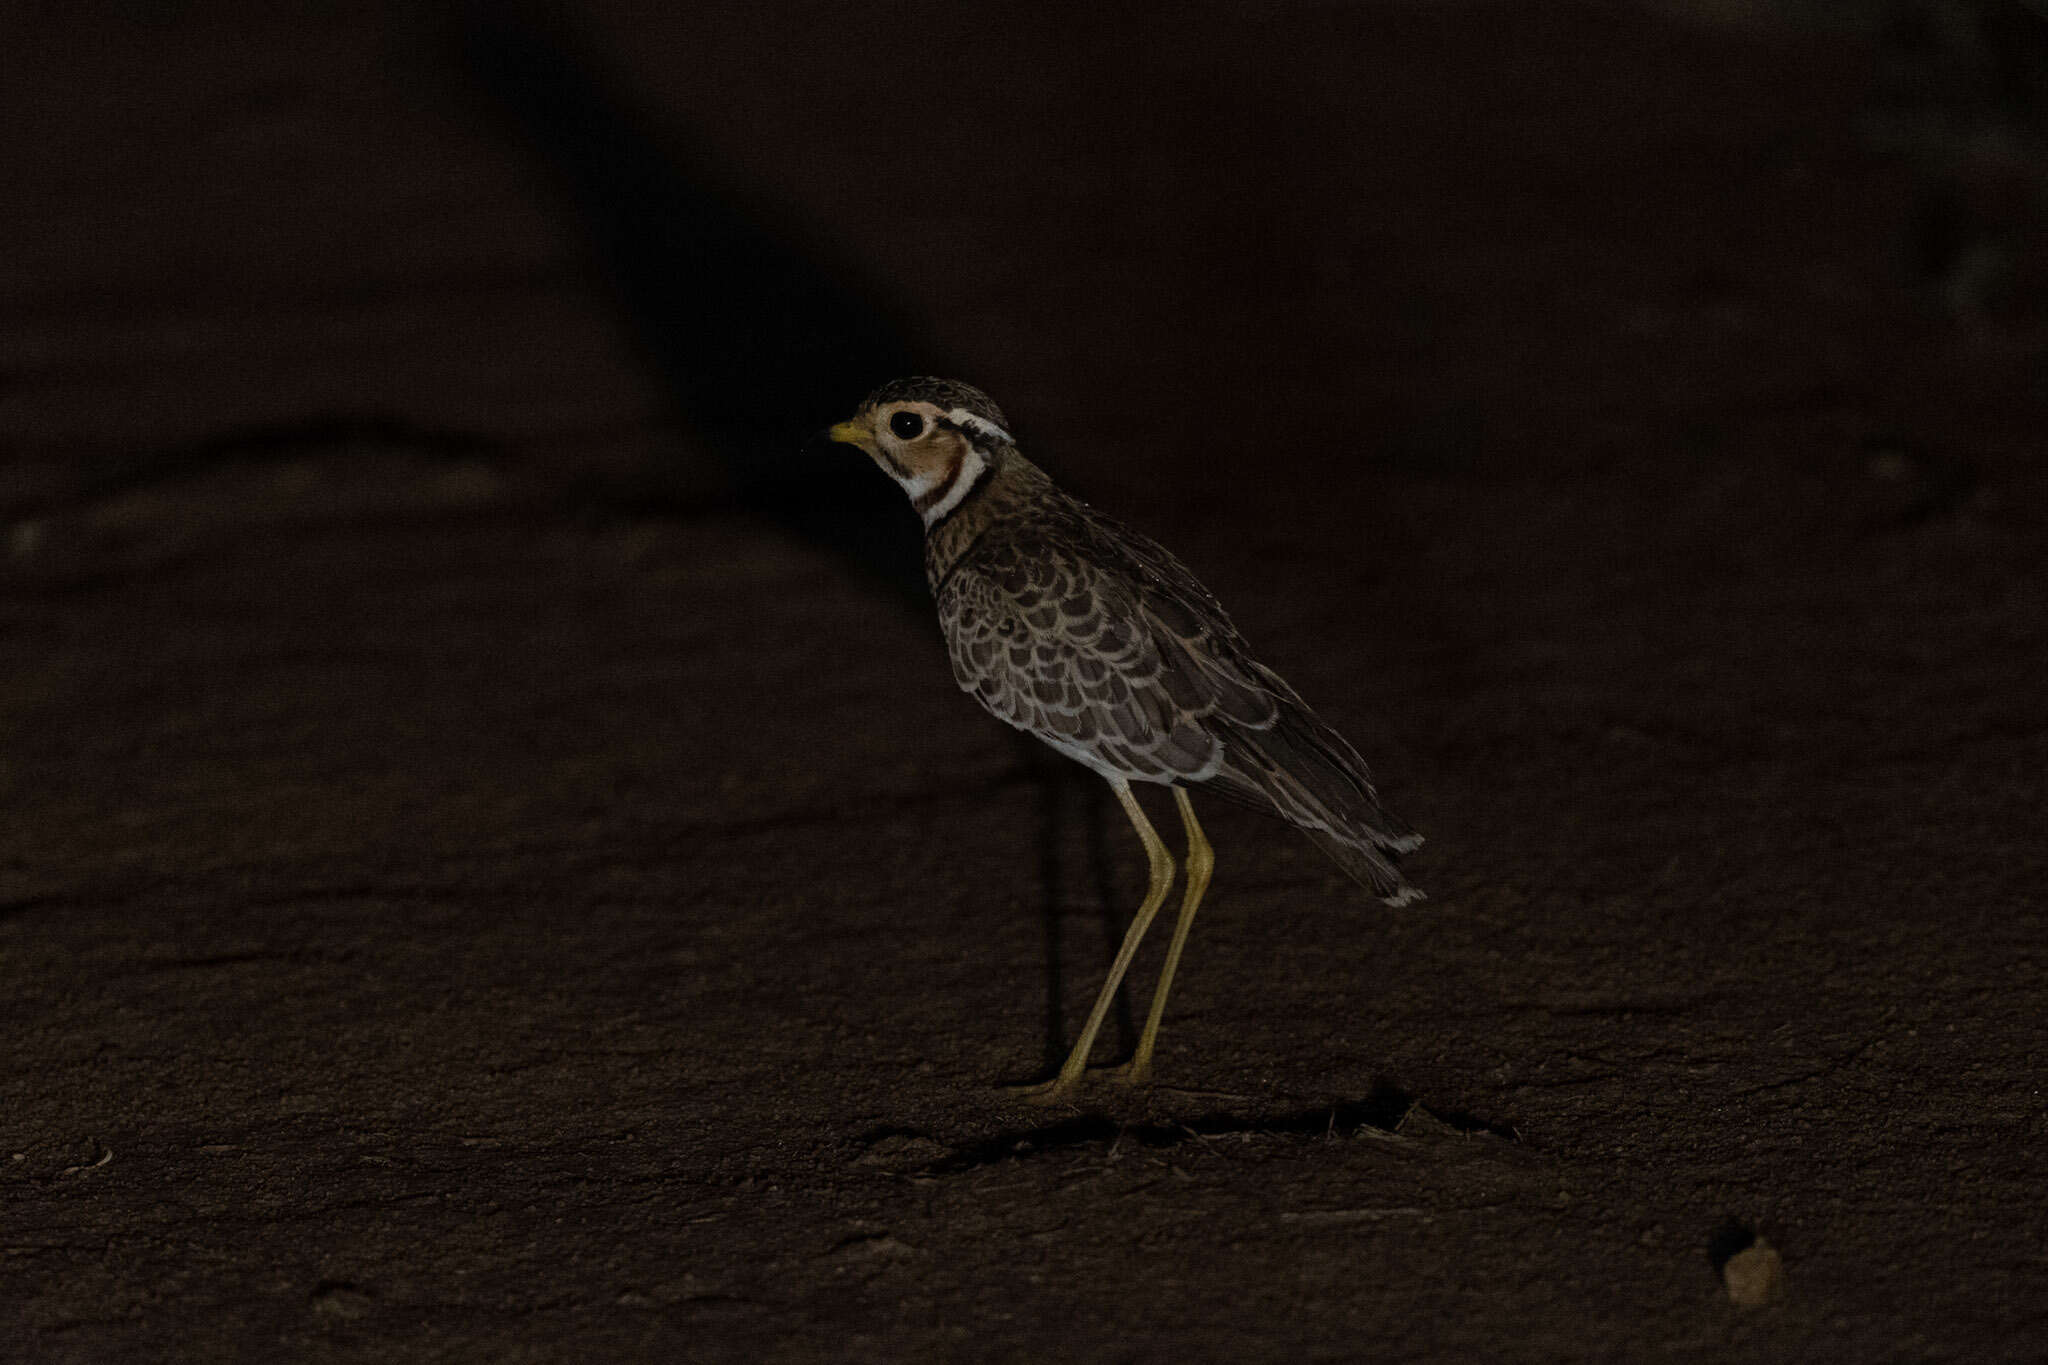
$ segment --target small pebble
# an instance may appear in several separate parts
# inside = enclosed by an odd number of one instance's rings
[[[1723,1279],[1731,1301],[1739,1307],[1759,1307],[1783,1301],[1786,1296],[1786,1280],[1782,1257],[1760,1237],[1754,1244],[1729,1258],[1723,1269]]]

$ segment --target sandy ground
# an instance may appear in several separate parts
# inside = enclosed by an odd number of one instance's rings
[[[1983,286],[1985,251],[1927,248],[1930,201],[2026,246],[2025,157],[1957,162],[1970,106],[1929,116],[1896,51],[1870,34],[1694,24],[1625,9],[1232,6],[1170,19],[1077,8],[991,22],[917,8],[678,14],[596,3],[559,31],[496,12],[186,3],[7,21],[0,321],[0,1355],[19,1360],[2025,1360],[2048,1338],[2048,1227],[2041,1218],[2048,527],[2042,313]],[[1220,867],[1167,1018],[1156,1090],[1037,1110],[1003,1088],[1043,1076],[1085,1011],[1143,870],[1120,813],[1086,774],[1026,749],[954,690],[914,578],[915,520],[864,461],[803,436],[903,367],[952,371],[994,390],[1042,464],[1191,561],[1265,656],[1373,759],[1390,804],[1431,837],[1411,866],[1429,904],[1387,912],[1286,828],[1207,802]]]

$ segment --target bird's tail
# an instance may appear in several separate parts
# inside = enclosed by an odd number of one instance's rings
[[[1305,828],[1307,836],[1353,878],[1367,887],[1387,905],[1398,907],[1426,899],[1426,893],[1407,882],[1397,865],[1398,853],[1359,843],[1325,830]]]
[[[1273,724],[1263,728],[1229,726],[1223,768],[1208,785],[1295,824],[1351,876],[1392,907],[1424,900],[1424,893],[1406,881],[1397,864],[1400,855],[1419,847],[1424,839],[1381,807],[1368,768],[1350,744],[1301,705],[1283,705]]]

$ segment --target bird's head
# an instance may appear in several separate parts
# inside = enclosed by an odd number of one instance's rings
[[[868,396],[852,417],[831,427],[830,440],[857,446],[904,489],[929,528],[948,514],[1015,448],[1004,416],[987,394],[961,382],[915,376],[886,383]]]

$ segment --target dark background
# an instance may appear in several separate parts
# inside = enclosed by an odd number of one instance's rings
[[[2048,351],[2047,24],[2029,4],[1400,4],[957,7],[261,4],[12,7],[0,41],[0,1354],[10,1359],[2027,1359],[2048,1336],[2048,1246],[2041,1204]],[[1075,490],[1176,548],[1219,593],[1256,647],[1374,762],[1390,805],[1431,837],[1411,868],[1431,902],[1387,912],[1284,827],[1206,802],[1220,865],[1163,1033],[1156,1091],[1038,1111],[1001,1089],[1042,1076],[1076,1026],[1144,874],[1135,842],[1093,778],[1021,746],[952,687],[916,569],[915,518],[865,460],[812,434],[904,369],[957,374],[992,391],[1035,456]],[[1759,1234],[1783,1255],[1783,1301],[1735,1306],[1716,1265]]]

